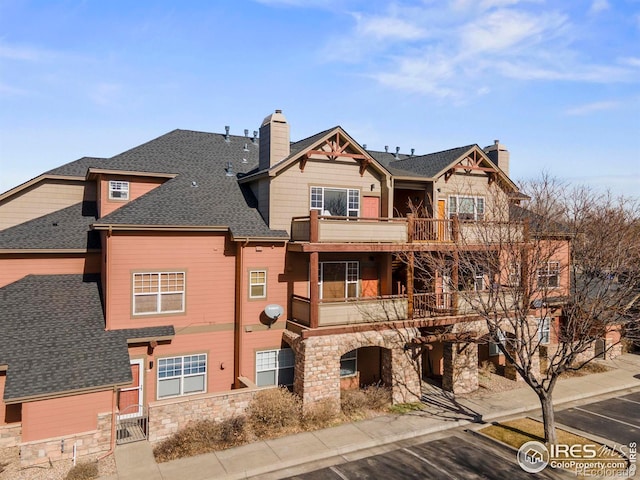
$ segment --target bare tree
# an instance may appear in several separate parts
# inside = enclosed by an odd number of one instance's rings
[[[552,396],[557,380],[564,372],[580,369],[595,358],[610,355],[624,339],[637,340],[638,323],[633,314],[640,301],[640,211],[638,203],[627,199],[618,199],[583,188],[571,188],[545,176],[539,181],[523,185],[522,191],[530,198],[516,201],[504,195],[490,201],[491,211],[483,207],[483,215],[465,219],[453,218],[451,222],[453,246],[442,253],[414,252],[405,256],[405,261],[412,264],[416,284],[428,291],[451,292],[453,311],[481,321],[468,321],[441,329],[440,338],[456,342],[496,343],[509,365],[539,397],[543,416],[545,440],[550,443],[557,442]]]

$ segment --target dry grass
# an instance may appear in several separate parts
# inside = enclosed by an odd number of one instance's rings
[[[520,419],[498,423],[481,429],[480,432],[492,438],[507,444],[515,448],[519,448],[525,443],[529,441],[536,441],[544,443],[544,426],[541,422],[528,418],[522,418]],[[599,449],[602,445],[594,441],[579,435],[574,434],[561,429],[557,429],[558,443],[570,445],[596,445]],[[621,459],[621,455],[611,454],[612,459]]]
[[[77,463],[66,475],[65,480],[92,480],[97,478],[99,474],[98,463],[96,462]]]
[[[566,371],[561,374],[560,378],[566,378],[579,377],[591,374],[598,373],[602,373],[611,370],[611,367],[605,365],[601,363],[591,362],[588,363],[578,370],[570,370]]]
[[[304,412],[302,423],[303,429],[309,431],[329,427],[341,423],[341,420],[336,403],[327,399],[314,404],[311,408]]]

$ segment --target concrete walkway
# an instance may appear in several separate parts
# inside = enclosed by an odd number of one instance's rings
[[[388,415],[312,432],[308,432],[250,444],[243,446],[159,464],[154,463],[149,443],[142,442],[116,447],[116,462],[118,470],[118,480],[132,479],[139,480],[180,480],[239,479],[256,476],[310,462],[425,435],[482,420],[486,421],[538,409],[539,405],[537,397],[528,387],[477,397],[454,397],[446,392],[434,391],[425,397],[426,410],[404,415]],[[559,380],[554,392],[554,404],[560,404],[618,392],[622,395],[629,389],[640,390],[640,355],[627,354],[606,363],[614,369],[606,372]]]

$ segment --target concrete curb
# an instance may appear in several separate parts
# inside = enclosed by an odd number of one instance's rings
[[[244,479],[267,474],[317,461],[348,454],[352,454],[368,449],[423,436],[467,425],[479,423],[468,420],[456,420],[449,423],[444,423],[419,430],[414,430],[399,434],[394,434],[359,443],[336,448],[330,448],[325,451],[314,454],[297,457],[289,461],[282,461],[261,467],[235,473],[230,473],[223,478],[230,480]],[[587,394],[575,394],[557,398],[553,405],[557,406],[579,400],[587,399],[625,390],[640,390],[640,382],[636,381],[616,386],[603,388],[595,391],[591,391]],[[484,421],[518,415],[540,408],[539,404],[535,403],[481,416]]]

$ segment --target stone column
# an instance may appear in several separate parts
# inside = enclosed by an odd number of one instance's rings
[[[468,393],[477,390],[478,386],[478,348],[476,344],[472,343],[461,343],[445,342],[443,346],[444,354],[443,389],[458,394]]]

